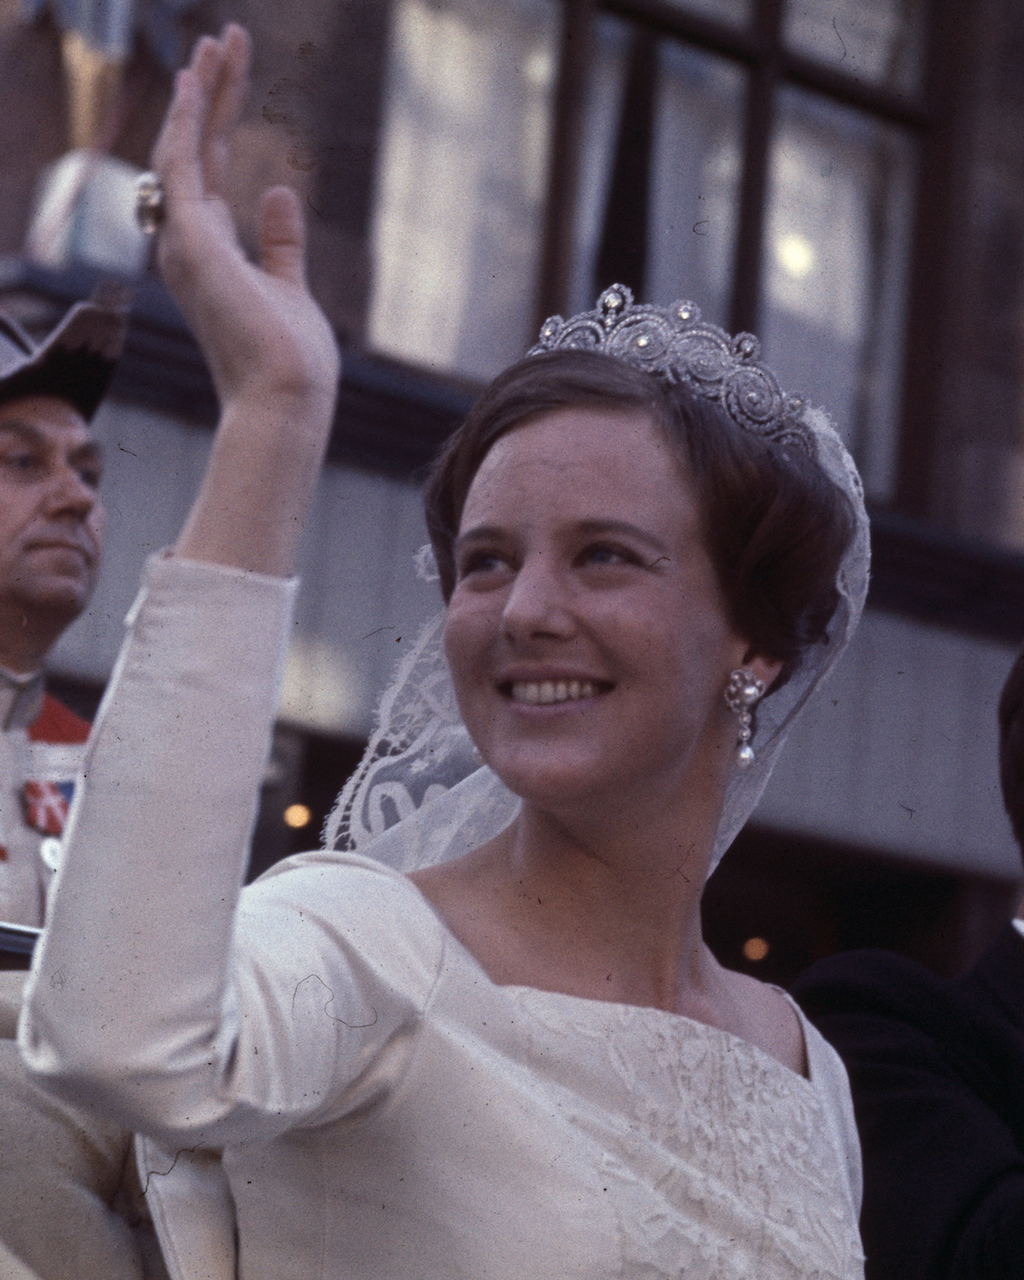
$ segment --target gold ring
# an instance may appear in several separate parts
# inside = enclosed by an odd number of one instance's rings
[[[148,235],[154,235],[165,220],[165,195],[162,183],[154,172],[144,172],[136,181],[135,219],[142,232]]]

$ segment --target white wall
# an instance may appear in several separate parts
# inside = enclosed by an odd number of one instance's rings
[[[1001,688],[1015,656],[1013,648],[914,623],[897,616],[868,611],[846,656],[797,726],[766,791],[757,818],[769,824],[881,849],[902,852],[920,860],[1019,879],[1022,865],[1002,807],[998,778],[996,709]]]
[[[327,466],[303,545],[300,568],[303,581],[281,717],[303,726],[360,737],[368,734],[376,698],[392,667],[441,600],[436,584],[418,580],[413,565],[414,552],[426,541],[419,491],[411,486],[352,469]],[[107,404],[95,423],[104,446],[107,467],[102,491],[108,514],[105,561],[98,589],[88,611],[70,628],[54,651],[50,666],[55,671],[103,681],[109,673],[121,642],[124,616],[134,596],[145,557],[174,541],[199,481],[211,441],[210,432],[190,428],[157,414]]]

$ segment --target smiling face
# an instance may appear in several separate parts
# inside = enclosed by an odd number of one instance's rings
[[[99,447],[83,417],[69,403],[51,396],[30,396],[0,404],[0,661],[15,670],[33,670],[57,636],[84,608],[94,587],[100,561],[103,512],[97,493],[102,468]]]
[[[484,759],[515,793],[544,807],[677,797],[689,787],[725,781],[737,732],[722,695],[731,671],[748,659],[748,644],[732,631],[700,529],[700,513],[680,463],[660,430],[644,414],[578,408],[546,414],[499,437],[484,459],[467,494],[455,550],[457,577],[446,624],[446,649],[463,718]],[[755,659],[746,663],[770,683],[778,665]]]

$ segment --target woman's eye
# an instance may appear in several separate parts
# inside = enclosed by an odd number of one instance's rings
[[[495,572],[505,567],[507,560],[497,552],[481,550],[477,550],[468,553],[463,557],[458,567],[458,574],[460,578],[473,574],[486,574]]]
[[[626,549],[605,544],[598,544],[586,549],[584,556],[585,563],[596,565],[617,565],[636,562],[636,557]]]

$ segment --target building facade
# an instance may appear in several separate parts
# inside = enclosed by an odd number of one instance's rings
[[[756,331],[784,386],[828,407],[863,472],[872,516],[876,557],[868,611],[852,653],[791,743],[755,820],[708,888],[708,934],[727,961],[785,981],[816,954],[850,944],[894,945],[949,971],[969,960],[1018,887],[1022,866],[1000,806],[994,705],[1024,631],[1024,155],[1024,36],[1014,0],[865,0],[844,10],[811,0],[317,0],[283,14],[270,0],[205,0],[165,13],[181,43],[231,17],[248,24],[256,41],[252,102],[240,136],[231,196],[248,237],[254,194],[273,180],[295,184],[310,212],[312,285],[337,329],[346,355],[334,441],[303,564],[303,596],[261,834],[260,862],[315,841],[321,812],[368,731],[377,690],[436,602],[411,565],[423,533],[417,478],[480,384],[525,349],[545,315],[583,310],[613,280],[660,304],[689,297],[726,329]],[[6,69],[0,220],[3,301],[38,328],[101,275],[131,275],[137,283],[136,325],[101,428],[107,440],[110,555],[98,598],[58,651],[57,674],[88,698],[107,677],[143,556],[172,538],[202,465],[215,409],[199,357],[130,233],[104,203],[144,160],[167,97],[171,53],[154,39],[147,0],[130,5],[135,44],[117,55],[97,128],[98,160],[69,165],[72,70],[55,18],[0,0],[0,70]],[[288,804],[306,805],[311,820],[290,831],[280,817]]]

